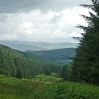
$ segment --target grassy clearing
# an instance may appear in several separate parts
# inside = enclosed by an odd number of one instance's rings
[[[51,76],[43,75],[45,74],[41,74],[35,77],[35,78],[30,80],[24,79],[20,79],[20,80],[13,77],[8,77],[1,75],[0,76],[0,99],[99,99],[99,86],[90,85],[77,83],[71,82],[60,82],[56,83],[57,78],[59,80],[60,80],[59,76],[56,74],[52,74]],[[42,80],[38,80],[39,77]]]
[[[41,75],[34,76],[36,77],[32,79],[35,80],[46,82],[52,83],[59,82],[63,79],[59,77],[61,76],[60,75],[56,73],[52,73],[51,75],[39,74]]]
[[[47,86],[48,84],[43,82],[31,80],[20,79],[20,80],[15,78],[3,76],[0,76],[0,99],[37,99],[35,98],[37,91],[38,93],[40,89],[41,90]]]

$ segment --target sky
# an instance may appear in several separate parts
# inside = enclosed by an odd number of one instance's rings
[[[81,14],[88,15],[88,9],[83,8],[77,5],[82,4],[91,4],[91,1],[89,0],[0,0],[0,40],[11,40],[30,41],[35,41],[54,42],[77,42],[71,38],[75,36],[82,36],[79,34],[83,31],[74,27],[77,25],[78,24],[84,25],[87,25],[86,21],[79,15]]]

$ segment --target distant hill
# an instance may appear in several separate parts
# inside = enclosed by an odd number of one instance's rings
[[[58,62],[65,63],[69,62],[71,57],[74,57],[76,53],[75,52],[75,48],[66,48],[62,49],[51,50],[45,51],[25,51],[31,53],[41,56],[42,56],[46,58],[49,58],[50,59]]]
[[[61,60],[59,59],[63,60],[66,60],[71,57],[74,57],[75,53],[75,49],[73,48],[65,48],[63,49],[50,50],[46,51],[26,51],[40,56],[41,56],[45,57],[56,60]]]
[[[67,43],[69,42],[56,43],[50,42],[52,43],[48,42],[36,42],[22,41],[11,41],[1,40],[0,43],[1,44],[11,47],[13,49],[19,50],[22,51],[30,50],[33,51],[49,50],[59,49],[66,48],[73,48],[77,47],[78,43]]]
[[[30,58],[34,60],[37,60],[41,62],[47,63],[58,64],[59,66],[60,62],[57,62],[50,58],[49,58],[42,56],[37,55],[30,52],[23,52],[17,51],[21,53],[22,53],[23,57]]]
[[[25,41],[27,42],[23,41],[0,41],[0,45],[1,44],[11,47],[13,49],[20,50],[21,51],[32,50],[34,50],[32,51],[37,50],[39,49],[44,50],[40,47],[35,46],[31,43],[33,42],[29,42]]]

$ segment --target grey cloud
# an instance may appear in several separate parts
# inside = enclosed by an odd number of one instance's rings
[[[0,22],[6,22],[7,16],[5,15],[1,15],[0,18]]]
[[[63,15],[56,15],[56,12],[55,12],[54,17],[50,20],[49,21],[48,14],[41,12],[42,11],[45,12],[51,9],[54,14],[54,11],[60,11],[63,9],[70,7],[72,7],[76,6],[81,3],[85,1],[86,4],[89,0],[82,0],[84,1],[76,0],[71,0],[73,1],[67,0],[0,0],[0,22],[0,39],[9,39],[26,40],[37,40],[48,41],[46,40],[53,41],[65,41],[65,37],[59,36],[55,37],[52,37],[55,32],[59,29],[61,33],[66,33],[64,34],[71,33],[77,31],[79,34],[80,30],[73,28],[75,27],[70,24],[66,23],[65,22],[62,18]],[[29,23],[33,23],[33,32],[32,34],[30,33],[31,36],[28,35],[28,32],[30,31],[25,31],[23,26],[22,28],[22,23],[24,26],[24,23],[28,24]],[[33,13],[31,12],[27,14],[28,13],[15,13],[18,12],[20,10],[25,11],[29,11],[34,9],[40,9],[41,11],[40,11],[41,13],[42,14],[35,16],[31,14]],[[63,23],[63,26],[61,27],[60,28],[59,24]],[[69,39],[67,35],[66,40],[72,39],[70,37]],[[36,14],[36,11],[33,12],[35,14]],[[8,14],[3,14],[3,13],[7,13]],[[14,14],[9,14],[12,13]],[[61,12],[57,12],[59,13]],[[31,29],[30,30],[31,32]]]
[[[85,3],[83,4],[90,3],[90,0],[0,0],[0,13],[12,13],[17,12],[21,10],[22,11],[28,11],[32,10],[39,9],[42,11],[47,12],[45,11],[52,10],[59,11],[65,8],[70,7],[78,6],[80,4]]]
[[[54,22],[54,24],[59,20],[60,16],[61,15],[55,15],[50,21],[49,23],[53,24]]]

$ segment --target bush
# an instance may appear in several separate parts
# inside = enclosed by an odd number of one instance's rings
[[[54,84],[48,87],[43,90],[42,91],[40,97],[37,99],[99,99],[99,87],[97,86],[83,84],[71,82],[62,82],[64,83]]]

